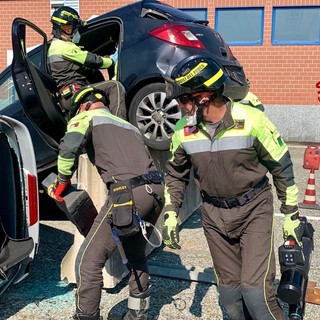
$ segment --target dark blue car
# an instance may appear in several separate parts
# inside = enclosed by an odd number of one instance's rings
[[[167,101],[164,90],[164,76],[172,70],[178,62],[195,55],[202,55],[212,57],[228,75],[226,90],[227,94],[236,100],[244,97],[249,89],[245,74],[241,65],[233,55],[229,47],[219,34],[210,27],[207,21],[198,21],[186,13],[158,1],[144,0],[125,6],[92,19],[82,31],[80,45],[91,51],[101,55],[112,54],[117,46],[119,53],[119,59],[115,70],[111,71],[111,78],[115,73],[115,78],[123,84],[127,92],[127,105],[130,122],[139,128],[148,146],[156,150],[168,150],[175,123],[182,117],[176,101]],[[34,141],[38,168],[43,169],[55,162],[58,143],[65,130],[66,122],[63,112],[59,105],[59,99],[54,82],[47,72],[46,59],[46,52],[49,45],[45,33],[26,20],[18,18],[13,22],[12,36],[14,61],[0,76],[0,91],[5,97],[0,97],[0,113],[16,118],[26,124]],[[38,36],[40,45],[26,55],[29,35],[34,37]],[[101,74],[92,75],[93,80],[101,81]]]

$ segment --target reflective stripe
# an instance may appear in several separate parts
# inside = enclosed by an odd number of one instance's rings
[[[67,20],[56,17],[52,17],[52,20],[59,22],[63,24],[67,24],[69,22]]]
[[[201,71],[205,69],[205,68],[208,64],[204,62],[201,62],[187,74],[186,75],[175,79],[175,81],[181,85],[181,84],[185,83],[201,72]]]
[[[209,87],[223,76],[224,73],[223,72],[221,68],[215,75],[206,81],[204,83],[205,86]]]
[[[297,205],[298,191],[298,189],[295,183],[294,185],[290,186],[287,187],[286,191],[286,195],[285,204],[289,206],[293,206]]]
[[[62,55],[55,54],[47,57],[48,63],[61,62],[65,62],[65,60]]]
[[[104,115],[101,116],[97,115],[94,116],[92,122],[93,126],[97,126],[103,124],[109,124],[113,125],[127,129],[135,131],[140,134],[140,131],[134,126],[129,123],[124,121],[120,121],[120,118],[114,119],[114,116],[110,113],[108,117]]]
[[[134,310],[144,310],[149,309],[150,303],[150,297],[146,297],[145,299],[137,298],[130,296],[129,295],[128,302],[128,308]]]
[[[254,142],[256,138],[252,136],[241,136],[239,137],[223,137],[219,139],[211,141],[207,139],[203,140],[186,141],[181,143],[182,147],[188,155],[193,154],[204,152],[213,152],[231,150],[236,150],[248,148],[252,147]]]
[[[94,88],[93,87],[89,87],[89,88],[84,89],[78,94],[77,94],[74,102],[76,103],[77,102],[87,93],[94,90]]]

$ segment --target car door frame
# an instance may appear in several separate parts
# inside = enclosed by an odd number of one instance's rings
[[[47,143],[54,148],[58,148],[59,141],[64,134],[66,129],[66,118],[58,102],[58,91],[55,82],[48,72],[46,59],[48,44],[46,33],[34,24],[27,20],[22,18],[15,18],[12,24],[12,37],[13,59],[11,67],[14,84],[20,101],[25,113]],[[40,56],[40,62],[39,67],[35,65],[28,56],[26,48],[26,42],[27,28],[30,28],[39,35],[42,40]]]

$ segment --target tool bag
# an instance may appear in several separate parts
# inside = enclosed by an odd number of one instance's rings
[[[135,208],[133,199],[132,188],[129,180],[125,181],[122,181],[111,184],[109,191],[112,203],[113,203],[112,208],[111,226],[115,229],[119,237],[127,237],[136,234],[140,231],[140,226],[138,221],[135,215]]]

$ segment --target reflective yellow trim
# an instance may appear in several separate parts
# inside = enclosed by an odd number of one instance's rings
[[[88,88],[83,90],[82,90],[80,94],[76,97],[75,101],[74,101],[75,103],[79,101],[84,95],[85,94],[88,92],[93,91],[93,88]]]
[[[89,239],[87,243],[83,249],[83,251],[79,260],[80,260],[77,270],[77,272],[79,276],[79,281],[77,285],[77,291],[78,293],[81,292],[82,288],[82,278],[81,267],[83,263],[83,259],[88,249],[93,250],[90,246],[95,237],[99,230],[101,226],[102,225],[108,222],[105,221],[109,214],[112,207],[112,205],[107,211],[96,229],[94,232],[94,233]],[[79,296],[81,295],[77,294],[79,295],[76,295],[76,306],[79,310],[83,310],[81,308]]]
[[[99,93],[97,93],[96,92],[95,97],[100,100],[103,96]]]
[[[269,312],[271,317],[275,320],[277,320],[269,306],[268,299],[266,292],[267,292],[266,285],[268,274],[270,270],[271,261],[274,248],[274,230],[275,218],[273,215],[272,225],[271,240],[270,245],[270,249],[268,257],[268,264],[266,272],[264,276],[263,288],[265,303]]]
[[[56,17],[52,17],[52,20],[65,24],[69,23],[68,22],[67,20]]]
[[[205,80],[204,85],[208,87],[210,86],[218,80],[223,76],[223,72],[221,68],[215,75],[206,81]]]
[[[129,201],[124,203],[118,204],[113,204],[113,206],[114,208],[123,206],[132,205],[133,205],[133,204],[132,200]]]
[[[208,64],[204,62],[201,62],[187,74],[184,76],[180,77],[174,80],[180,84],[182,84],[188,81],[196,75],[200,73]]]
[[[79,16],[75,14],[70,13],[69,11],[64,10],[60,12],[62,13],[60,14],[63,14],[67,16],[70,16],[77,20],[79,19]]]

